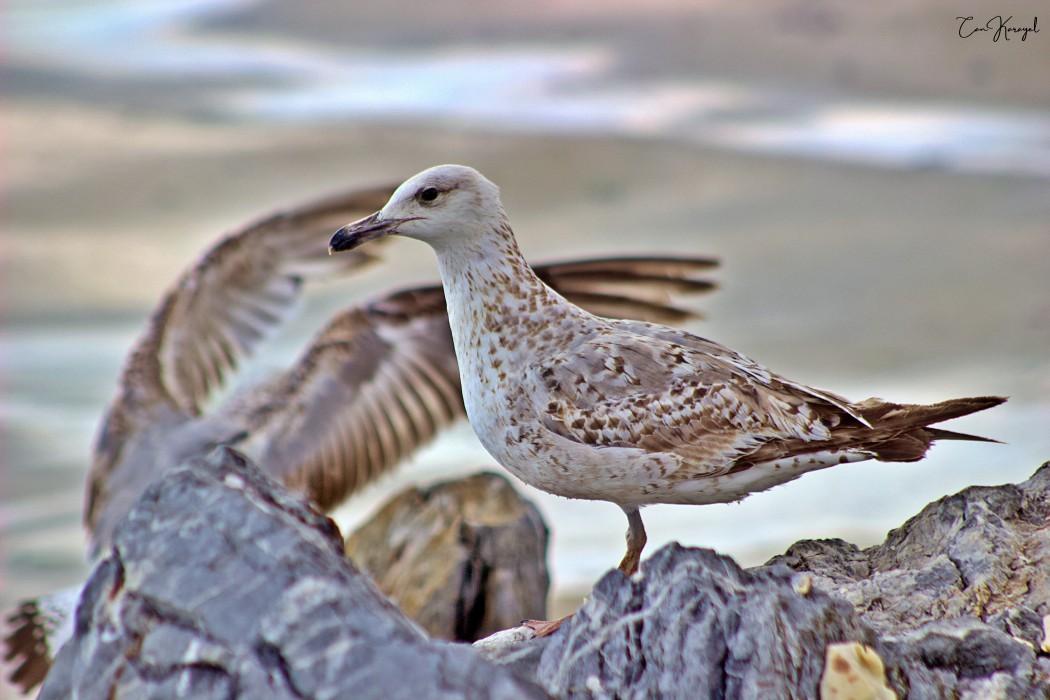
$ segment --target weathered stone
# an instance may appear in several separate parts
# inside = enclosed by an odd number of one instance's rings
[[[974,616],[1037,647],[1042,641],[1041,617],[1050,612],[1050,462],[1021,484],[992,487],[972,487],[934,502],[889,535],[884,543],[863,550],[839,540],[801,541],[768,562],[811,574],[816,587],[847,599],[876,631],[898,635],[932,621]]]
[[[1048,516],[1050,509],[1050,464],[1021,485],[972,488],[932,504],[877,546],[864,551],[839,540],[799,542],[771,565],[745,570],[715,552],[672,545],[660,549],[630,579],[615,570],[603,577],[584,606],[551,637],[536,639],[514,630],[470,647],[431,641],[345,559],[332,523],[227,451],[177,471],[148,491],[118,532],[112,555],[96,568],[80,604],[74,640],[61,651],[42,697],[164,696],[282,698],[295,697],[544,697],[544,690],[558,697],[825,698],[850,696],[932,698],[1050,698],[1050,659],[1046,655]]]
[[[755,698],[841,696],[852,688],[869,697],[954,698],[1050,698],[1050,659],[1040,653],[1047,637],[1050,482],[1050,463],[1021,485],[974,487],[930,505],[876,547],[864,550],[839,540],[800,542],[765,566],[745,571],[713,552],[668,545],[643,562],[640,574],[629,579],[615,571],[605,575],[581,610],[550,638],[516,642],[508,635],[476,645],[489,658],[539,682],[557,697],[684,697]],[[871,671],[864,680],[854,674],[862,666]],[[839,660],[839,669],[829,668],[826,659]]]
[[[111,554],[94,571],[79,605],[74,639],[62,649],[41,693],[42,698],[177,697],[211,698],[392,697],[545,697],[540,689],[483,660],[469,647],[431,641],[388,600],[342,555],[342,541],[334,524],[298,497],[291,495],[231,450],[220,450],[205,459],[194,460],[150,487],[117,530]]]
[[[876,647],[884,659],[894,685],[899,689],[901,696],[916,700],[937,700],[948,697],[964,700],[983,700],[987,698],[1011,698],[1022,699],[1050,697],[1050,661],[1037,656],[1030,646],[973,618],[932,622],[904,635],[883,637]]]
[[[359,567],[371,574],[380,589],[431,635],[450,640],[473,641],[528,619],[544,619],[549,583],[546,561],[548,533],[537,507],[518,495],[505,477],[492,473],[481,473],[461,479],[440,483],[424,489],[410,488],[394,497],[375,516],[347,538],[346,553]]]
[[[792,573],[785,568],[745,571],[730,559],[708,550],[689,549],[673,544],[660,549],[642,565],[640,575],[628,578],[616,570],[603,577],[584,606],[551,638],[539,662],[535,677],[559,698],[604,694],[611,697],[816,697],[824,665],[824,650],[831,642],[854,641],[870,644],[876,639],[846,602],[816,591],[804,596],[794,590]]]

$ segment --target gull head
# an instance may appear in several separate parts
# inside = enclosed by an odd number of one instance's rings
[[[459,165],[442,165],[425,170],[403,183],[379,212],[344,227],[335,233],[329,244],[329,253],[350,250],[368,241],[395,234],[424,241],[434,246],[442,246],[454,241],[470,240],[483,234],[492,224],[492,218],[502,216],[498,188],[473,168]]]

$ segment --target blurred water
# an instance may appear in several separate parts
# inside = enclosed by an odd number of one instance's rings
[[[252,53],[243,57],[239,51],[212,44],[196,45],[180,32],[191,23],[251,4],[258,0],[148,0],[132,2],[124,0],[30,0],[9,3],[6,8],[8,39],[7,49],[12,59],[29,64],[63,68],[83,73],[102,72],[128,75],[143,74],[208,74],[279,69],[284,60],[265,61],[262,54]]]
[[[132,3],[109,0],[50,0],[12,3],[10,53],[20,61],[130,80],[188,78],[224,81],[222,90],[205,90],[197,109],[251,119],[305,122],[324,120],[446,124],[473,129],[670,138],[733,150],[860,163],[891,168],[939,168],[961,171],[1050,177],[1050,115],[1030,110],[990,108],[912,100],[908,103],[862,102],[829,96],[805,96],[784,90],[709,79],[633,80],[623,74],[620,58],[608,47],[588,45],[445,46],[431,50],[387,51],[336,50],[270,37],[228,39],[195,32],[196,24],[251,4],[251,0],[190,0]],[[256,78],[257,86],[229,86],[228,80]]]
[[[895,173],[929,169],[954,177],[1000,175],[1005,183],[1050,177],[1050,115],[1023,109],[947,102],[863,100],[827,94],[801,94],[712,76],[639,80],[623,69],[624,58],[608,45],[590,42],[447,45],[411,51],[337,50],[292,39],[199,31],[200,23],[255,4],[246,0],[192,0],[156,2],[29,0],[8,3],[8,59],[18,66],[116,84],[182,85],[173,118],[207,118],[305,129],[323,123],[435,125],[464,132],[542,133],[642,140],[719,149],[725,152],[876,166]],[[916,510],[921,501],[972,484],[1017,480],[1050,455],[1050,368],[1044,346],[975,361],[960,342],[959,356],[940,363],[913,353],[914,362],[862,377],[837,377],[821,384],[847,395],[939,400],[955,387],[989,386],[1018,397],[1006,406],[952,426],[1005,440],[1005,446],[941,445],[920,465],[848,464],[730,506],[651,508],[645,514],[652,549],[671,539],[725,550],[754,564],[802,536],[836,536],[870,543]],[[83,571],[79,511],[91,440],[100,411],[112,394],[120,364],[142,320],[137,317],[119,320],[39,321],[10,327],[0,342],[6,377],[0,408],[6,438],[0,514],[8,576],[0,601],[50,583],[67,583]],[[620,558],[624,521],[617,508],[607,504],[564,501],[526,489],[542,505],[553,527],[555,581],[563,589],[583,589]],[[361,519],[382,497],[408,483],[440,478],[492,464],[465,425],[416,457],[399,475],[380,483],[339,511],[344,523]],[[765,319],[760,298],[751,307],[732,310],[762,320],[764,329],[811,324],[799,332],[821,346],[824,319],[814,310]],[[836,286],[840,271],[820,268],[828,248],[814,248],[811,279],[827,285],[827,304],[846,310],[862,304],[855,291]],[[784,252],[766,240],[723,247],[742,256],[764,246],[753,284],[783,274]],[[1045,228],[1009,237],[1017,260],[1029,261]],[[728,307],[712,315],[711,335],[741,333]],[[947,295],[970,280],[938,280],[916,294]],[[305,339],[301,335],[278,349],[287,360]],[[638,213],[642,225],[658,227],[660,211]],[[876,246],[887,234],[862,231],[859,240]],[[849,336],[828,343],[854,350]],[[909,251],[902,245],[900,265],[908,265]],[[1025,321],[1045,324],[1048,319],[1029,314]],[[1009,271],[991,283],[1010,283]],[[777,290],[763,288],[769,301]],[[1001,373],[988,379],[990,365]],[[982,308],[975,315],[1001,312]]]

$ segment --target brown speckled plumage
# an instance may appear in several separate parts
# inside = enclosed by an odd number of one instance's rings
[[[474,170],[461,166],[438,166],[403,183],[380,212],[335,234],[332,250],[350,249],[365,241],[393,232],[428,242],[437,252],[461,374],[467,414],[480,440],[497,461],[528,484],[561,496],[612,501],[626,510],[631,526],[623,571],[635,570],[645,538],[637,508],[647,504],[729,502],[796,478],[806,472],[846,462],[870,459],[904,461],[920,459],[934,439],[981,439],[928,427],[934,423],[994,406],[1005,399],[994,397],[957,399],[929,406],[899,405],[872,398],[859,403],[788,380],[721,345],[686,332],[649,323],[601,318],[578,307],[540,281],[522,257],[500,202],[498,189]]]

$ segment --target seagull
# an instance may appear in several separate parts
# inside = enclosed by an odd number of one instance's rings
[[[106,411],[95,444],[86,489],[85,522],[89,537],[89,560],[98,560],[111,548],[114,530],[147,486],[169,470],[222,444],[236,446],[269,474],[327,510],[393,468],[464,414],[458,369],[441,286],[428,285],[391,292],[338,312],[323,326],[289,368],[271,381],[237,392],[221,406],[210,406],[230,375],[295,308],[305,281],[353,273],[375,263],[379,256],[366,250],[334,259],[327,254],[327,235],[341,223],[375,210],[390,198],[393,185],[349,190],[261,218],[226,235],[204,252],[161,298],[126,359],[115,397]],[[718,261],[702,256],[637,256],[571,260],[538,266],[537,273],[550,285],[595,312],[678,324],[697,315],[672,304],[672,297],[711,291],[715,284],[698,274],[716,266]],[[12,681],[27,691],[43,681],[57,647],[72,634],[72,613],[80,596],[80,586],[22,602],[11,618],[4,659],[13,663]]]
[[[636,572],[647,539],[639,508],[652,504],[702,504],[734,502],[818,469],[865,460],[901,462],[920,460],[935,439],[990,440],[928,426],[998,405],[1006,399],[996,396],[955,399],[929,405],[897,404],[873,398],[858,402],[787,379],[719,343],[680,330],[643,321],[602,318],[582,309],[543,282],[522,256],[500,199],[499,189],[474,169],[454,164],[431,168],[404,182],[378,212],[339,229],[328,244],[331,252],[352,250],[367,242],[395,234],[425,242],[434,249],[442,279],[468,418],[482,445],[504,467],[530,486],[564,497],[615,502],[628,517],[627,550],[618,568],[627,576]]]

